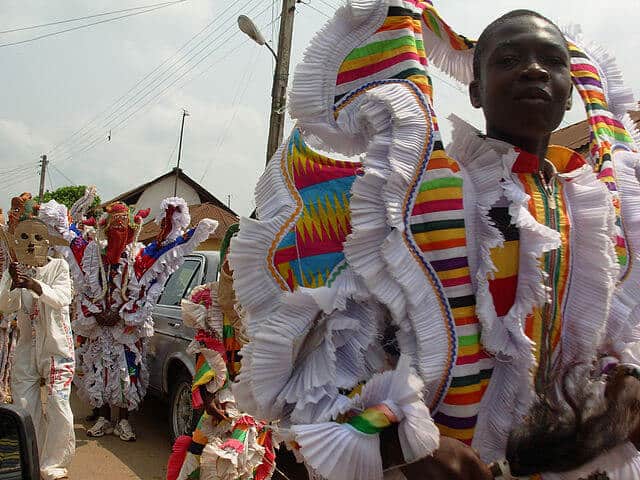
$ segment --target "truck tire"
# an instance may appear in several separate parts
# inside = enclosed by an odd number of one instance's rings
[[[175,443],[176,438],[182,435],[191,435],[202,413],[202,410],[193,410],[191,400],[191,392],[192,378],[190,374],[184,370],[180,370],[171,382],[169,415],[170,439],[171,444]]]

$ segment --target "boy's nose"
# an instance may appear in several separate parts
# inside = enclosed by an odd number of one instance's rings
[[[542,80],[547,81],[550,77],[548,70],[537,60],[534,60],[527,63],[526,67],[522,70],[522,76],[529,79]]]

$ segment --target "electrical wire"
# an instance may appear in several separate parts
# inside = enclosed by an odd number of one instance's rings
[[[0,189],[5,189],[9,187],[14,187],[24,181],[28,179],[34,178],[38,171],[33,171],[31,172],[26,172],[22,174],[14,176],[11,178],[0,181]]]
[[[176,150],[178,146],[179,142],[179,136],[177,136],[176,141],[172,150],[167,161],[165,168],[163,171],[163,173],[169,168],[171,161]]]
[[[50,191],[53,191],[53,185],[51,180],[51,176],[50,169],[46,172],[47,174],[47,178],[49,182],[49,187]]]
[[[331,18],[332,17],[328,14],[315,7],[310,3],[303,2],[299,2],[302,4],[306,6],[320,14],[327,18]]]
[[[218,19],[214,19],[202,28],[199,32],[194,35],[175,52],[172,56],[168,57],[161,63],[139,80],[128,90],[105,109],[88,121],[82,127],[71,134],[71,136],[55,145],[49,152],[50,154],[57,150],[60,146],[69,141],[85,130],[88,126],[93,124],[101,117],[124,99],[142,83],[167,63],[178,55],[184,48],[213,24]]]
[[[232,106],[233,112],[231,118],[226,122],[225,127],[221,134],[219,136],[218,140],[210,157],[211,159],[207,164],[199,180],[201,183],[208,172],[211,165],[218,154],[227,135],[236,118],[239,108],[239,99],[244,96],[255,72],[254,64],[260,51],[259,49],[255,49],[254,56],[251,61],[247,63],[247,69],[242,76],[242,80],[238,83],[238,87],[232,101]]]
[[[59,174],[64,178],[72,185],[77,185],[77,183],[68,177],[64,172],[54,165],[50,163],[49,162],[49,166],[55,170]]]
[[[96,125],[102,114],[95,117],[82,128],[78,130],[67,139],[54,147],[50,153],[62,147],[71,150],[73,145],[84,142],[88,136],[92,136],[91,132],[99,128],[104,129],[121,114],[126,114],[132,107],[132,103],[137,104],[141,99],[146,97],[183,68],[203,51],[230,29],[229,27],[197,52],[188,57],[197,47],[231,21],[235,24],[235,15],[257,0],[248,0],[226,19],[197,43],[187,50],[181,57],[174,61],[163,70],[158,72],[161,68],[176,57],[180,51],[186,47],[205,30],[211,26],[218,18],[206,25],[202,30],[183,45],[179,50],[139,81],[122,96],[103,112],[111,112],[101,120],[102,126],[98,127],[88,128],[92,124]],[[139,91],[127,98],[128,94],[134,90],[147,79],[149,79],[146,85],[142,86]],[[71,140],[79,135],[79,140]]]
[[[339,7],[336,6],[330,3],[326,0],[317,0],[319,1],[326,6],[330,8],[331,11],[335,12]]]
[[[111,123],[111,127],[114,131],[120,127],[139,112],[152,103],[204,61],[223,46],[229,43],[228,41],[239,34],[240,30],[235,30],[232,34],[222,40],[215,48],[204,55],[194,64],[161,90],[135,110],[115,124]],[[101,135],[91,141],[78,151],[74,152],[61,162],[64,162],[81,153],[88,151],[96,145],[102,140],[103,136]],[[125,112],[129,111],[134,106],[138,104],[152,93],[151,90],[144,95],[128,107]],[[231,49],[221,58],[217,60],[214,64],[224,60],[242,45],[236,47]],[[266,12],[271,7],[269,5],[256,14],[257,17]],[[227,28],[219,37],[231,29]],[[205,49],[201,49],[197,55]],[[246,43],[246,39],[245,41],[241,43]]]
[[[60,31],[52,32],[24,40],[0,44],[0,48],[19,45],[43,39],[81,29],[121,19],[135,16],[159,10],[178,3],[182,3],[187,0],[178,0],[156,7],[107,19],[61,30]]]
[[[40,165],[36,162],[32,162],[31,164],[24,165],[7,170],[0,171],[0,176],[13,174],[18,173],[22,171],[30,170]]]
[[[16,28],[0,31],[0,34],[12,33],[16,32],[29,30],[68,23],[104,16],[150,8],[162,5],[168,5],[178,2],[171,1],[130,8],[95,14],[79,17],[42,24]]]

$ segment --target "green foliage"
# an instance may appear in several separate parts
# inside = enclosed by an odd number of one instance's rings
[[[42,203],[52,200],[55,200],[69,208],[79,199],[83,196],[86,188],[83,184],[76,186],[67,186],[61,187],[53,191],[46,191],[43,196]],[[97,207],[101,202],[99,196],[96,195],[92,204],[92,208]]]

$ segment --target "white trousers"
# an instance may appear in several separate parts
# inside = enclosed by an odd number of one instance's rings
[[[57,356],[52,356],[36,359],[34,345],[19,345],[16,350],[16,355],[12,373],[12,394],[14,403],[28,412],[34,423],[39,454],[41,475],[43,480],[54,480],[67,476],[67,469],[75,452],[75,437],[72,412],[69,399],[74,370],[74,359]]]

